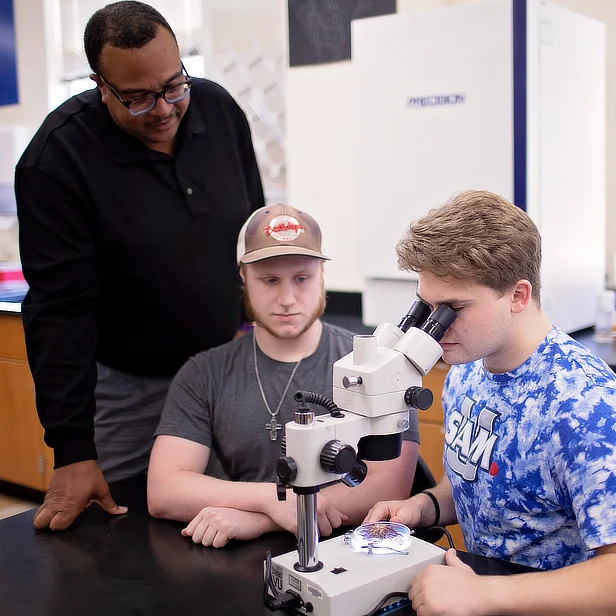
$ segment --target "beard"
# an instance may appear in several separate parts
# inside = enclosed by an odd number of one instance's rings
[[[326,295],[324,285],[324,281],[321,282],[321,291],[319,301],[315,309],[304,326],[298,332],[291,335],[280,336],[279,333],[272,328],[265,322],[261,319],[254,309],[250,300],[250,293],[245,285],[243,289],[244,305],[248,319],[262,328],[275,338],[280,338],[296,340],[309,330],[316,321],[323,315],[326,305]]]

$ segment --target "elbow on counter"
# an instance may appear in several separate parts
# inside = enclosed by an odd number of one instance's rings
[[[166,492],[164,482],[158,479],[154,479],[148,475],[147,500],[148,512],[153,518],[170,519],[174,519],[168,507],[169,499],[166,495]]]
[[[188,523],[197,515],[201,507],[190,502],[190,495],[183,496],[177,489],[177,481],[173,478],[169,478],[167,482],[161,481],[153,485],[151,479],[148,479],[147,505],[149,515],[154,518],[163,519]]]

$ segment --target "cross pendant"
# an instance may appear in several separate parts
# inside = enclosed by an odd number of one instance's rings
[[[269,430],[270,436],[270,441],[276,441],[278,437],[278,433],[282,428],[282,424],[278,423],[275,417],[272,417],[271,421],[265,424],[266,429]]]

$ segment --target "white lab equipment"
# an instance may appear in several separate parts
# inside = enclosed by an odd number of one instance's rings
[[[298,550],[265,561],[266,605],[272,610],[285,607],[316,616],[359,616],[370,612],[390,593],[405,593],[414,574],[430,563],[444,563],[444,551],[439,547],[411,536],[410,532],[385,524],[368,528],[360,527],[354,539],[335,537],[319,544],[317,517],[317,493],[321,487],[340,481],[351,487],[361,482],[368,472],[364,460],[390,460],[400,455],[403,432],[409,427],[409,408],[427,409],[432,403],[432,392],[422,386],[422,379],[440,358],[443,353],[439,342],[456,317],[455,312],[443,304],[431,313],[427,304],[417,301],[398,325],[380,324],[372,335],[354,337],[353,351],[336,362],[333,369],[333,400],[308,392],[297,392],[295,398],[299,404],[294,421],[285,425],[284,455],[277,462],[278,496],[285,499],[287,487],[291,487],[297,498]],[[330,414],[316,415],[307,403],[323,406]]]

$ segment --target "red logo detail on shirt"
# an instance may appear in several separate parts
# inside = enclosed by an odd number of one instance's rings
[[[494,477],[498,474],[499,468],[497,463],[496,462],[492,462],[489,469],[489,474],[493,477]]]

